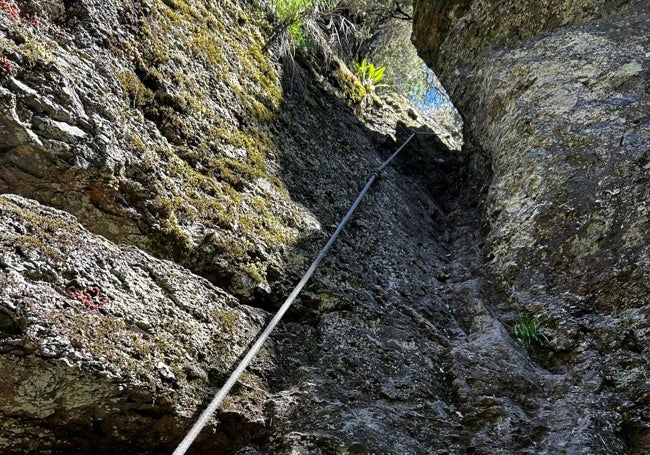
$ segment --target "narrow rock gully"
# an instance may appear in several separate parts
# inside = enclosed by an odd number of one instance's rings
[[[250,430],[251,439],[236,454],[289,453],[296,454],[360,453],[364,454],[551,453],[559,446],[569,451],[582,450],[593,442],[572,436],[566,429],[579,424],[590,389],[571,387],[572,381],[555,372],[564,370],[561,357],[553,360],[552,372],[532,360],[531,356],[550,369],[550,363],[514,337],[511,314],[502,320],[496,309],[510,297],[510,286],[489,276],[483,255],[485,227],[482,204],[490,181],[490,166],[479,148],[470,143],[460,152],[449,152],[436,137],[419,137],[381,176],[283,323],[273,335],[266,357],[251,371],[267,379],[272,396],[268,403],[264,425]],[[371,164],[381,162],[408,136],[408,129],[398,127],[395,142],[386,135],[367,133],[370,143],[361,148],[365,164],[355,167],[348,155],[314,157],[307,147],[291,147],[292,155],[284,162],[285,181],[294,199],[308,207],[326,229],[302,241],[303,257],[314,257],[371,172]],[[272,298],[281,303],[306,267],[304,263],[287,273],[295,279],[275,284]],[[352,120],[353,130],[362,128]],[[268,370],[269,358],[275,365]]]
[[[370,191],[354,217],[276,332],[269,348],[276,363],[272,374],[266,377],[274,394],[267,409],[267,427],[250,430],[254,442],[239,450],[237,454],[286,453],[369,453],[394,454],[473,453],[473,423],[507,410],[495,397],[467,405],[471,389],[480,383],[501,387],[494,379],[494,368],[505,367],[498,362],[487,364],[479,356],[494,360],[489,351],[495,347],[509,358],[507,368],[522,371],[532,368],[524,347],[512,339],[493,313],[486,290],[490,285],[483,270],[480,202],[487,187],[488,169],[478,156],[448,151],[435,136],[420,136],[409,145]],[[314,212],[329,234],[354,197],[328,205],[321,202],[343,187],[352,194],[363,186],[364,177],[348,182],[350,174],[336,167],[345,165],[338,159],[331,159],[329,167],[307,154],[287,160],[285,180],[294,198]],[[371,136],[380,157],[368,161],[385,160],[409,133],[406,128],[398,129],[396,142],[379,135]],[[314,256],[328,238],[324,235],[306,240],[299,246]],[[291,289],[288,284],[274,286],[277,306]],[[262,363],[252,366],[253,373],[265,376]],[[304,177],[318,175],[318,185]],[[501,286],[507,299],[507,286]]]

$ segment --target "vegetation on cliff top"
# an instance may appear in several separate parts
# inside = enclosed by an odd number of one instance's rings
[[[424,108],[437,109],[451,104],[445,91],[433,73],[419,57],[410,41],[413,4],[412,0],[396,1],[381,0],[377,1],[359,0],[268,0],[276,16],[275,30],[270,41],[275,44],[280,54],[291,55],[297,50],[310,50],[317,49],[326,55],[332,51],[349,65],[366,60],[378,67],[387,67],[383,87],[410,98]]]

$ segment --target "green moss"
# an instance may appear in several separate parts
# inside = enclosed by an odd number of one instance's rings
[[[84,311],[67,315],[63,325],[73,345],[79,346],[94,357],[104,358],[104,364],[112,364],[125,377],[135,378],[152,391],[164,395],[166,388],[155,373],[155,365],[162,359],[169,359],[176,360],[182,354],[173,348],[178,343],[173,337],[172,333],[185,334],[192,327],[179,327],[177,321],[173,327],[164,327],[169,330],[151,336],[131,330],[123,319],[92,312]],[[177,377],[181,378],[183,374],[177,362],[171,362],[174,372],[178,372]]]
[[[146,145],[139,136],[135,133],[131,133],[128,137],[129,144],[131,147],[139,152],[144,155],[147,151],[148,149]]]
[[[360,103],[368,93],[366,89],[356,76],[352,73],[342,61],[338,59],[334,59],[331,68],[330,77],[333,81],[335,85],[339,87],[344,98],[350,105],[356,105]]]
[[[62,253],[59,249],[55,248],[56,244],[49,242],[45,243],[43,240],[35,236],[20,235],[16,237],[15,242],[20,250],[25,254],[30,251],[38,251],[50,260],[61,261],[64,259]]]
[[[144,116],[155,123],[172,146],[157,149],[139,137],[129,137],[129,146],[141,154],[146,168],[153,171],[142,177],[142,182],[150,193],[147,249],[160,256],[178,261],[208,276],[210,267],[228,267],[224,273],[246,274],[256,281],[265,282],[266,266],[262,263],[255,263],[256,243],[262,241],[270,247],[294,241],[295,234],[270,208],[274,205],[264,194],[250,194],[258,178],[270,182],[280,194],[287,194],[282,182],[267,172],[267,154],[277,148],[266,126],[275,118],[282,102],[280,76],[263,51],[264,43],[257,24],[237,12],[242,10],[226,3],[217,7],[181,0],[156,0],[136,40],[137,48],[133,50],[134,70],[120,73],[119,80],[130,105],[142,111]],[[190,238],[186,227],[198,224],[219,234],[203,242]],[[231,104],[238,121],[215,113],[215,104]],[[245,150],[238,159],[224,152],[223,148]],[[354,86],[349,98],[362,97]],[[183,53],[193,56],[189,64]],[[173,49],[179,46],[181,52],[175,54]]]
[[[238,323],[238,317],[236,313],[231,311],[220,309],[215,309],[212,313],[212,317],[218,325],[222,332],[233,332],[237,329]]]
[[[357,81],[343,93],[352,103],[358,103],[363,100],[367,93],[366,89]]]
[[[239,383],[244,385],[238,389],[233,398],[240,406],[245,406],[245,402],[255,403],[257,407],[266,401],[267,397],[265,391],[268,387],[263,383],[261,378],[252,374],[247,371],[244,371],[241,376]]]
[[[203,58],[208,63],[215,66],[222,64],[226,60],[219,46],[218,41],[215,40],[214,37],[200,34],[192,36],[188,41],[188,46],[192,55],[196,57]]]
[[[132,72],[123,72],[117,74],[117,78],[127,98],[129,105],[135,108],[140,108],[152,105],[155,97],[153,92],[145,86],[137,76]]]
[[[174,10],[180,11],[183,15],[193,17],[198,20],[202,20],[202,16],[194,15],[195,10],[188,5],[185,1],[181,0],[164,0],[163,3],[169,6]]]
[[[56,238],[68,231],[73,232],[78,232],[78,227],[66,220],[55,216],[45,216],[38,212],[27,209],[23,209],[14,203],[5,199],[0,198],[0,206],[10,214],[13,215],[30,224],[30,229],[40,236],[45,235],[46,238]]]
[[[154,226],[148,237],[149,244],[148,249],[156,253],[158,256],[173,260],[180,263],[186,262],[192,255],[194,251],[191,245],[191,240],[187,234],[178,224],[175,213],[172,212],[170,216],[162,221],[158,226]]]

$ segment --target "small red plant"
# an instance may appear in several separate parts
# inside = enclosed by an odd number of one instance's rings
[[[8,60],[6,56],[0,56],[0,73],[3,73],[11,75],[13,74],[13,63],[9,60]]]
[[[90,309],[97,309],[110,302],[110,298],[102,294],[101,288],[97,285],[92,285],[94,286],[81,289],[71,287],[68,291],[69,296],[81,302],[85,306]]]
[[[26,15],[22,18],[32,26],[36,28],[40,27],[41,25],[41,21],[39,17],[35,14],[33,15]]]
[[[13,20],[18,21],[21,19],[19,10],[15,3],[11,0],[0,0],[0,9],[10,16]]]

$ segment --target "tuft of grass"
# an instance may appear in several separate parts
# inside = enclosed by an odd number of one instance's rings
[[[309,11],[313,7],[315,2],[312,0],[272,0],[271,4],[281,28],[286,31],[291,40],[291,44],[295,46],[302,46],[305,40],[303,32],[304,22]]]
[[[513,331],[516,338],[523,343],[527,348],[535,345],[540,345],[547,339],[541,332],[541,324],[537,318],[529,316],[520,316],[514,326]]]
[[[294,54],[296,48],[319,48],[323,51],[327,48],[326,44],[331,37],[326,35],[321,26],[321,22],[326,22],[334,9],[335,3],[331,0],[270,0],[270,5],[276,17],[276,29],[269,42],[277,45],[280,55],[289,56]]]

